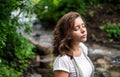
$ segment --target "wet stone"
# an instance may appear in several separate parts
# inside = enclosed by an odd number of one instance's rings
[[[95,67],[95,77],[120,77],[120,52],[119,52],[120,50],[118,50],[110,48],[100,45],[93,43],[85,43],[88,48],[88,53],[89,53],[88,55],[93,62],[93,63]],[[52,50],[52,42],[53,36],[52,38],[52,33],[51,31],[47,31],[39,30],[41,32],[36,32],[41,36],[36,36],[38,39],[37,40],[41,46],[37,46],[35,47],[39,50],[36,53],[41,57],[37,57],[35,60],[38,62],[33,64],[34,66],[36,63],[36,66],[31,67],[30,71],[31,70],[32,70],[31,74],[38,73],[36,74],[41,74],[42,76],[43,77],[53,77],[53,71],[50,67],[49,69],[49,65],[52,65],[53,61],[53,57],[54,56],[50,55]]]

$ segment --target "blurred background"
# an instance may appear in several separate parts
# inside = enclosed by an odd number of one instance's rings
[[[53,37],[52,32],[59,18],[68,12],[73,11],[79,12],[83,17],[85,21],[88,32],[88,40],[86,43],[87,47],[88,45],[89,54],[88,54],[92,60],[95,66],[95,77],[120,77],[120,0],[67,0],[0,0],[0,54],[0,77],[53,77],[53,75],[52,64],[55,57],[52,53],[52,41]]]

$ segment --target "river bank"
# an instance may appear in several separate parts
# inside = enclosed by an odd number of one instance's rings
[[[93,42],[88,41],[86,42],[85,43],[88,48],[89,54],[88,54],[93,62],[95,66],[95,69],[97,73],[96,72],[96,77],[119,77],[120,75],[120,50],[117,48],[107,46]],[[43,50],[45,46],[46,49],[46,47],[52,49],[52,40],[53,38],[52,31],[48,30],[41,29],[41,30],[33,32],[31,35],[31,38],[36,41],[42,46],[43,46]],[[46,72],[42,72],[42,75],[41,72],[34,72],[33,75],[32,73],[30,77],[36,77],[38,74],[38,77],[48,77],[49,73],[48,75],[48,72],[52,72],[50,73],[53,74],[52,71],[52,65],[51,68],[46,68],[48,69],[46,74]],[[43,66],[38,66],[37,65],[37,70],[41,70],[41,68],[39,68]],[[36,66],[35,68],[32,69],[35,70],[36,70]],[[41,56],[40,54],[39,56]],[[52,77],[52,75],[50,76]],[[48,71],[49,70],[51,71]]]

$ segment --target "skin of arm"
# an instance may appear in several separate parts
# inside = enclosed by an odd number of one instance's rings
[[[56,71],[54,71],[54,77],[69,77],[69,73],[64,71],[58,70]]]

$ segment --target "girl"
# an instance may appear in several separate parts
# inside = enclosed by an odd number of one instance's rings
[[[88,53],[87,47],[82,43],[85,42],[87,39],[87,31],[85,25],[85,24],[82,19],[82,18],[79,13],[75,12],[70,12],[66,14],[58,21],[58,22],[53,32],[54,34],[54,39],[53,43],[54,49],[53,53],[57,56],[54,62],[53,67],[54,73],[54,77],[93,77],[93,75],[94,67],[92,63],[88,57],[87,55]]]

